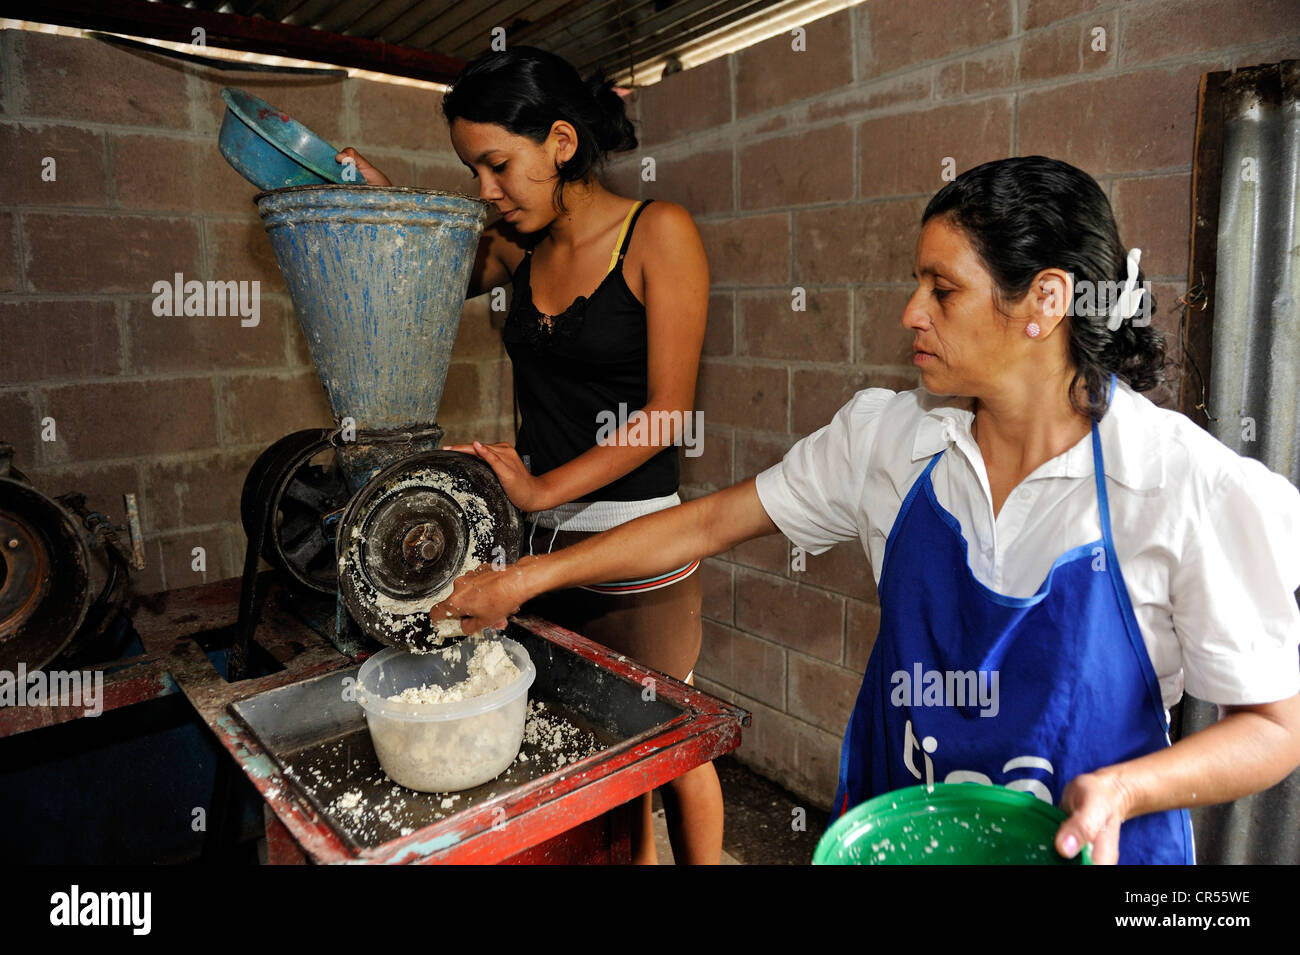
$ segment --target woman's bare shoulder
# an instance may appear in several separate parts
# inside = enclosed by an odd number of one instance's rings
[[[636,226],[633,248],[629,250],[629,257],[645,266],[672,269],[681,267],[705,260],[705,252],[701,235],[690,213],[683,206],[664,200],[656,200],[644,206]]]
[[[656,199],[645,205],[638,220],[638,227],[644,226],[647,231],[654,234],[656,238],[670,239],[689,234],[698,235],[698,230],[690,213],[681,205],[665,200]]]

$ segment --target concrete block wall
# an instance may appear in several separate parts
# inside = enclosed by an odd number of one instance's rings
[[[805,50],[796,52],[789,33],[671,77],[634,95],[641,146],[611,166],[610,182],[626,194],[679,201],[696,216],[709,254],[712,284],[708,331],[697,396],[706,429],[702,456],[684,459],[685,495],[696,496],[751,476],[778,460],[797,439],[828,422],[837,408],[863,387],[914,388],[909,335],[900,325],[922,207],[942,185],[946,160],[958,172],[992,158],[1039,153],[1067,160],[1096,176],[1112,200],[1125,244],[1140,247],[1160,305],[1155,320],[1170,336],[1172,385],[1149,397],[1172,408],[1180,375],[1176,297],[1186,288],[1191,172],[1198,81],[1201,74],[1300,56],[1300,20],[1288,0],[1241,3],[1230,0],[870,0],[806,25]],[[777,537],[751,542],[705,563],[705,643],[697,674],[701,687],[754,711],[739,757],[820,806],[829,806],[838,768],[838,746],[878,627],[879,613],[870,569],[857,543],[845,543],[793,570],[789,542]],[[806,288],[807,312],[791,310],[792,288]],[[642,181],[647,159],[654,159],[655,181]]]
[[[697,218],[710,258],[713,291],[697,403],[705,417],[704,455],[684,459],[685,496],[696,496],[751,476],[771,464],[863,387],[913,388],[909,336],[899,325],[920,213],[945,173],[1007,155],[1042,153],[1069,160],[1097,177],[1112,198],[1126,244],[1140,246],[1161,305],[1155,321],[1173,334],[1174,386],[1152,397],[1169,406],[1179,374],[1174,298],[1185,288],[1196,87],[1201,73],[1300,56],[1300,29],[1290,0],[1133,0],[870,0],[807,25],[802,53],[787,34],[667,79],[629,98],[642,145],[610,166],[606,181],[622,194],[679,201]],[[215,151],[223,85],[243,86],[340,144],[355,144],[400,184],[475,191],[449,148],[434,94],[380,83],[222,74],[118,50],[93,41],[10,31],[0,34],[0,148],[0,437],[18,445],[19,465],[50,495],[79,488],[121,522],[120,493],[140,495],[150,563],[139,589],[158,590],[238,574],[243,547],[237,499],[247,468],[267,443],[292,430],[330,424],[327,410],[246,185]],[[830,803],[838,761],[838,743],[879,624],[870,569],[857,544],[843,544],[793,570],[787,541],[775,537],[749,543],[705,563],[705,646],[697,672],[700,686],[755,712],[739,756],[819,806]],[[468,304],[440,419],[454,440],[510,434],[509,369],[483,298]],[[198,279],[260,279],[264,294],[260,326],[152,316],[150,286],[177,271]],[[193,545],[209,548],[208,574],[189,571]],[[41,442],[38,422],[48,414],[58,421],[58,442]],[[795,286],[807,290],[807,312],[789,308]],[[46,156],[57,159],[56,183],[39,178]],[[655,181],[641,179],[645,159],[654,159]]]
[[[0,32],[0,439],[16,445],[16,464],[48,496],[81,489],[92,504],[123,524],[122,493],[138,495],[149,566],[134,582],[144,593],[237,576],[242,568],[245,539],[239,517],[239,495],[249,466],[271,442],[301,428],[331,426],[332,419],[252,198],[257,190],[234,172],[219,154],[216,139],[225,108],[219,92],[226,85],[244,88],[287,112],[337,145],[355,144],[400,184],[478,193],[450,147],[436,92],[378,82],[215,71],[75,37],[10,30]],[[451,440],[501,440],[511,433],[510,375],[497,329],[483,296],[466,305],[439,418]],[[155,317],[152,284],[178,272],[187,279],[261,282],[260,322],[243,328],[238,318]],[[206,573],[190,569],[194,546],[207,550]],[[56,441],[42,441],[40,421],[53,417]]]

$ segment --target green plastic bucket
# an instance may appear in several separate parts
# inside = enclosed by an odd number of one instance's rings
[[[1065,859],[1054,850],[1055,834],[1067,817],[1064,812],[1027,793],[976,783],[955,783],[916,786],[889,792],[860,804],[838,819],[819,841],[813,862],[822,865],[945,865],[1091,865],[1090,850],[1086,847],[1073,859]]]

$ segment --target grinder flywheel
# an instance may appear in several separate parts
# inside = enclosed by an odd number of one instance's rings
[[[458,619],[433,624],[428,615],[429,608],[450,594],[455,578],[481,564],[508,564],[518,559],[522,536],[522,520],[489,465],[473,455],[449,451],[430,451],[399,460],[378,472],[352,499],[343,515],[337,539],[340,593],[347,611],[366,634],[385,644],[426,652],[461,634]]]

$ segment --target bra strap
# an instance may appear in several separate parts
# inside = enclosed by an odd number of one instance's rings
[[[648,199],[639,201],[624,219],[619,235],[619,239],[615,249],[612,253],[610,263],[607,269],[607,273],[615,268],[626,255],[631,238],[631,233],[635,226],[636,221],[644,207],[654,200]],[[531,244],[524,248],[525,258],[530,258],[535,245]]]
[[[616,266],[620,265],[627,252],[633,230],[637,219],[645,207],[654,199],[639,200],[625,219],[619,237],[619,241],[611,258],[607,273],[613,270]]]

